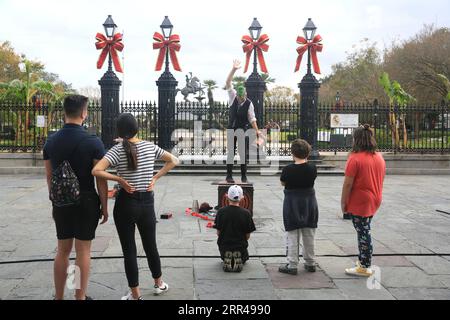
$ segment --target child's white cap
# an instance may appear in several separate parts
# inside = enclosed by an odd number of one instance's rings
[[[241,200],[243,197],[243,190],[240,186],[236,185],[233,185],[235,186],[231,186],[228,190],[228,194],[227,192],[228,198],[229,200],[237,202]]]

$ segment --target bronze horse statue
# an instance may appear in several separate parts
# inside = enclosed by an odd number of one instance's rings
[[[197,77],[193,77],[191,72],[190,71],[190,76],[186,75],[186,85],[184,88],[176,90],[177,94],[179,91],[184,96],[184,100],[185,102],[189,102],[188,98],[189,94],[195,94],[198,92],[200,96],[204,95],[205,94],[204,89],[206,88],[202,86],[200,81]]]

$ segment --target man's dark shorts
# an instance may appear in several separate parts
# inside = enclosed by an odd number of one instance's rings
[[[55,222],[58,240],[74,239],[85,241],[92,241],[95,237],[95,232],[101,216],[100,201],[99,196],[94,191],[89,193],[82,193],[79,205],[64,207],[53,207],[53,218]]]

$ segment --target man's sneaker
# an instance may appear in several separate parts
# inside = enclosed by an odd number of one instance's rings
[[[362,277],[369,277],[373,275],[373,270],[372,272],[371,268],[363,268],[358,260],[356,263],[356,266],[352,268],[345,269],[346,274],[348,275]]]
[[[154,295],[160,295],[168,291],[169,287],[168,284],[163,281],[161,285],[160,286],[156,285],[154,287]]]
[[[233,252],[233,257],[234,263],[233,268],[233,272],[241,272],[243,268],[242,255],[240,251],[237,251]]]
[[[316,267],[315,265],[309,266],[311,265],[304,265],[306,271],[310,273],[315,273],[316,271]]]
[[[87,299],[87,301],[92,300],[94,300],[92,297],[85,295],[85,300],[84,298],[85,302]],[[53,300],[56,300],[55,296]],[[74,297],[75,299],[76,301],[76,297]]]
[[[232,263],[233,257],[233,253],[230,251],[226,251],[224,255],[223,266],[223,271],[226,272],[232,272],[233,270]]]
[[[298,273],[298,272],[297,268],[290,268],[288,263],[279,267],[279,272],[291,275],[297,275]]]
[[[144,300],[142,296],[141,296],[137,299],[134,298],[132,294],[132,292],[129,292],[127,295],[122,297],[121,300]]]

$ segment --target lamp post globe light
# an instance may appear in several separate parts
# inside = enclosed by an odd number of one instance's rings
[[[255,17],[249,29],[250,34],[253,40],[253,41],[257,41],[259,38],[261,34],[262,27],[256,17]],[[255,45],[254,52],[254,66],[253,73],[257,73],[257,49]]]
[[[162,33],[166,41],[167,40],[168,40],[172,34],[173,28],[173,26],[168,17],[166,15],[161,25],[160,26]],[[168,72],[169,72],[169,50],[166,50],[166,56],[165,67],[166,65],[165,71]]]
[[[113,37],[115,33],[115,28],[116,30],[117,26],[113,20],[111,15],[108,15],[107,19],[106,20],[103,25],[105,30],[106,35],[108,38],[112,38]]]
[[[339,91],[337,91],[335,98],[336,104],[339,104],[341,100],[341,96]]]
[[[98,82],[101,88],[101,116],[102,120],[101,137],[106,149],[111,148],[114,144],[113,140],[117,137],[116,130],[116,120],[120,112],[120,107],[119,98],[121,82],[112,68],[112,58],[110,52],[108,55],[108,69],[101,79]],[[114,21],[111,15],[109,15],[103,25],[105,31],[106,37],[110,40],[114,37],[117,26]]]
[[[171,135],[175,128],[175,99],[177,92],[176,90],[178,83],[170,71],[169,66],[169,51],[167,48],[165,56],[165,69],[164,71],[156,82],[158,89],[158,143],[161,148],[169,150],[173,148],[174,144],[171,140]],[[168,16],[166,16],[160,26],[163,36],[166,42],[172,36],[173,26]]]
[[[260,127],[264,125],[263,121],[264,111],[263,103],[264,101],[264,93],[267,89],[264,81],[259,73],[257,69],[258,67],[257,50],[256,45],[253,50],[254,58],[254,62],[253,71],[245,83],[247,93],[247,97],[253,102],[256,116],[258,124]],[[253,41],[256,41],[260,38],[262,29],[263,28],[255,16],[248,30]]]
[[[312,150],[310,158],[314,160],[318,159],[320,155],[317,149],[318,133],[318,128],[317,113],[319,93],[320,83],[313,74],[311,70],[311,47],[309,45],[308,50],[307,73],[299,84],[301,98],[300,111],[300,137],[312,145]],[[303,29],[304,36],[309,44],[314,39],[317,28],[310,17]]]

